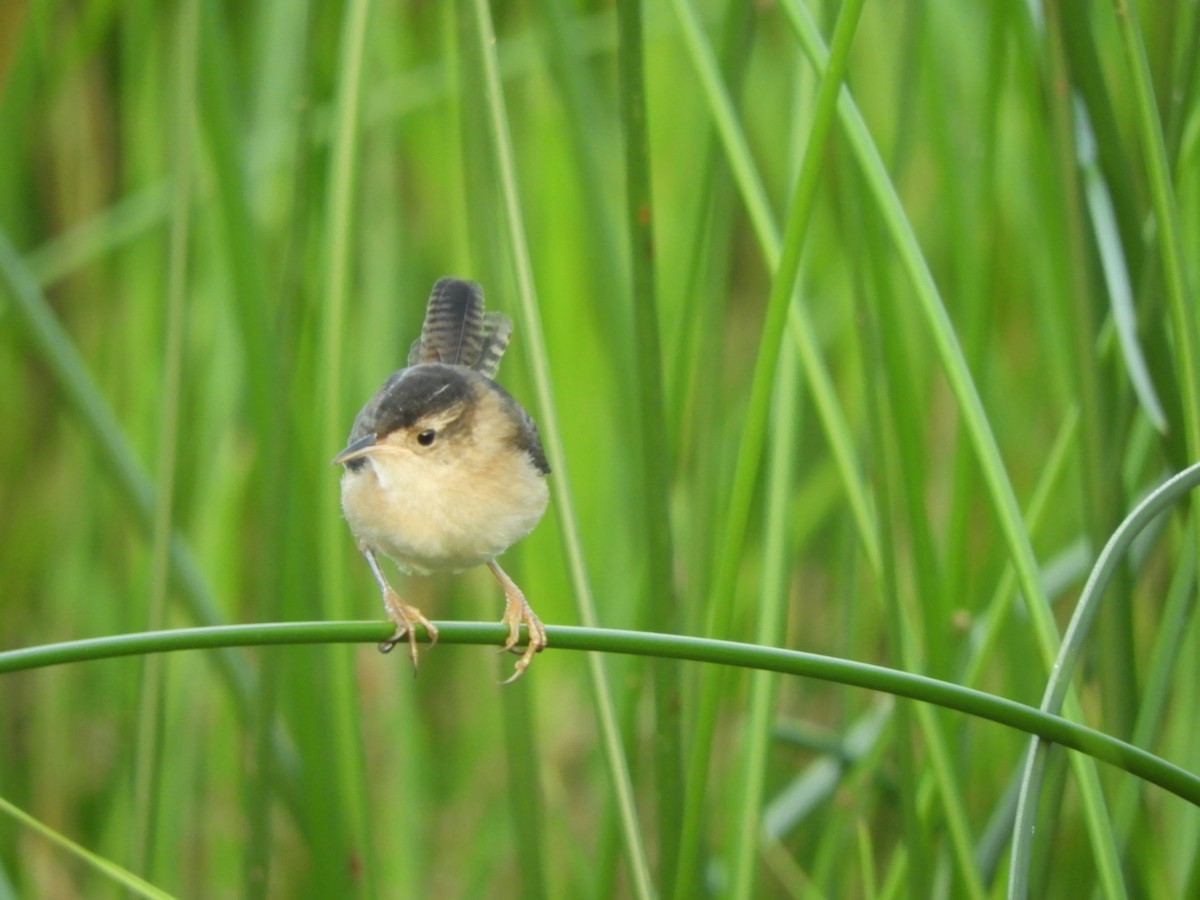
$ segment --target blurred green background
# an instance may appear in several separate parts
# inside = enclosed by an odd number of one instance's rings
[[[0,650],[186,624],[383,619],[376,588],[340,516],[334,456],[361,404],[404,359],[436,277],[472,277],[517,326],[499,378],[540,421],[554,471],[548,517],[503,560],[544,621],[743,639],[894,666],[1038,705],[1057,638],[1101,545],[1141,495],[1200,454],[1195,253],[1200,237],[1200,8],[1191,0],[1119,3],[922,0],[859,2],[514,3],[445,2],[3,0],[0,20]],[[489,649],[444,643],[423,653],[420,673],[369,643],[188,652],[63,666],[0,676],[0,796],[90,851],[178,897],[1004,896],[1017,781],[1028,736],[997,725],[836,684],[682,663],[547,650],[517,685],[497,687],[512,662]],[[1200,635],[1193,609],[1197,535],[1184,507],[1146,534],[1108,593],[1074,686],[1083,722],[1200,770]],[[1200,897],[1200,810],[1100,765],[1098,795],[1060,753],[1051,757],[1030,878],[1034,896]],[[8,815],[0,816],[0,897],[110,896],[121,883]],[[498,620],[503,595],[485,570],[394,583],[434,620]],[[829,45],[841,13],[847,88],[836,119],[813,62],[815,33]]]

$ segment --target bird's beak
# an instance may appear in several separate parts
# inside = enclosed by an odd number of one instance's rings
[[[331,464],[336,465],[344,464],[369,453],[372,448],[376,445],[377,437],[373,432],[351,443],[331,460]]]

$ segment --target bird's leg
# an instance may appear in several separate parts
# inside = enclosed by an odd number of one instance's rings
[[[520,640],[520,625],[525,624],[528,629],[528,640],[526,648],[517,662],[514,674],[502,683],[510,683],[520,677],[529,666],[535,653],[539,652],[547,646],[547,638],[544,626],[527,602],[523,593],[494,560],[486,564],[503,587],[506,599],[506,607],[501,621],[509,627],[508,636],[503,646],[503,650],[513,650]]]
[[[367,547],[361,547],[362,551],[382,592],[384,605],[390,619],[397,627],[392,636],[378,645],[381,653],[389,653],[399,641],[407,636],[411,659],[415,670],[418,662],[418,651],[414,624],[420,624],[425,628],[431,645],[437,642],[438,630],[416,607],[404,602],[386,580],[373,551]]]

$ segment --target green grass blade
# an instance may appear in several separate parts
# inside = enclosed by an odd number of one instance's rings
[[[133,874],[133,873],[90,851],[16,807],[4,798],[0,796],[0,809],[14,820],[62,848],[124,889],[136,895],[154,900],[171,900],[172,895]]]
[[[772,213],[766,189],[755,165],[745,133],[738,123],[736,110],[722,80],[716,57],[704,36],[698,16],[688,0],[674,0],[674,7],[695,69],[700,79],[711,114],[763,256],[771,272],[778,268],[782,247],[782,239]],[[849,427],[839,405],[831,378],[821,357],[815,326],[803,304],[794,298],[788,311],[788,325],[792,339],[797,343],[806,381],[813,394],[822,425],[833,452],[864,548],[872,565],[877,569],[880,553],[866,488],[858,468]]]
[[[1100,261],[1105,278],[1115,326],[1130,382],[1145,414],[1160,432],[1167,430],[1166,414],[1152,382],[1138,335],[1133,292],[1117,226],[1117,221],[1110,194],[1102,178],[1096,159],[1095,138],[1083,108],[1077,103],[1075,107],[1078,154],[1083,177],[1083,184]]]
[[[1041,654],[1049,669],[1060,641],[1038,573],[1036,561],[996,440],[939,292],[887,172],[847,91],[840,100],[843,128],[915,290],[923,318],[933,338],[943,372],[959,406],[965,431],[976,454],[998,523],[1004,534]],[[1085,803],[1089,809],[1087,820],[1098,858],[1105,863],[1100,867],[1111,888],[1114,884],[1115,847],[1107,818],[1103,812],[1094,771],[1083,759],[1072,757]],[[815,66],[822,66],[827,56],[818,31],[804,7],[789,2],[790,18]],[[1078,714],[1077,703],[1068,703],[1068,716]]]
[[[1183,401],[1183,428],[1190,460],[1200,459],[1200,345],[1194,299],[1195,286],[1186,267],[1186,256],[1162,129],[1152,85],[1145,45],[1143,41],[1136,6],[1117,1],[1114,5],[1114,17],[1125,54],[1126,75],[1131,91],[1139,139],[1141,143],[1155,219],[1155,239],[1163,266],[1164,284],[1174,334],[1177,377]]]
[[[717,558],[706,602],[709,634],[727,634],[735,612],[734,589],[759,468],[774,377],[813,208],[827,138],[836,113],[836,103],[863,3],[858,0],[848,0],[838,15],[829,67],[822,67],[823,76],[814,107],[813,121],[791,201],[778,265],[773,272],[767,310],[758,345],[747,410],[737,451],[732,487],[717,546]],[[689,770],[676,897],[691,896],[699,867],[701,808],[706,786],[719,689],[716,679],[706,679],[700,690],[701,707],[694,730],[693,750],[688,761]],[[714,65],[709,54],[707,64]]]
[[[1200,483],[1200,462],[1170,479],[1154,491],[1128,515],[1104,547],[1088,579],[1067,629],[1040,707],[1044,711],[1057,715],[1063,704],[1083,648],[1100,608],[1100,603],[1105,591],[1136,537],[1157,517],[1177,503]],[[1034,828],[1048,749],[1040,739],[1034,737],[1027,756],[1014,829],[1014,839],[1010,864],[1010,896],[1025,897],[1028,892],[1030,866],[1032,861]]]
[[[681,622],[673,582],[674,553],[668,504],[673,481],[669,465],[671,457],[664,394],[662,356],[655,277],[654,202],[651,185],[644,68],[643,10],[639,0],[627,0],[618,4],[620,98],[625,136],[626,224],[629,248],[634,326],[635,394],[638,403],[637,430],[641,452],[640,519],[648,569],[644,606],[649,630],[668,632],[678,630]],[[656,714],[654,748],[657,797],[659,893],[671,897],[675,883],[684,803],[681,677],[676,666],[660,662],[651,668]]]
[[[582,550],[581,540],[571,493],[565,453],[553,397],[545,338],[541,325],[531,263],[519,197],[510,134],[495,50],[495,34],[486,0],[475,0],[474,5],[479,52],[483,63],[491,139],[501,183],[504,210],[521,306],[521,331],[526,336],[542,434],[550,457],[556,460],[556,497],[561,533],[580,617],[586,626],[594,626],[598,620]],[[620,816],[622,838],[635,894],[643,898],[653,896],[652,880],[638,820],[629,768],[618,732],[616,714],[602,660],[594,654],[588,657],[589,673],[605,757]]]
[[[1039,639],[1048,658],[1058,645],[1037,574],[1036,561],[996,442],[937,287],[875,145],[847,90],[843,90],[839,103],[842,126],[880,212],[916,292],[922,314],[934,340],[943,371],[959,405],[965,429],[977,455],[999,523],[1009,545],[1021,588],[1038,621]],[[784,7],[814,65],[823,69],[832,58],[808,12],[797,1],[788,0]]]
[[[191,230],[191,197],[195,132],[193,116],[199,36],[199,6],[193,1],[184,6],[177,29],[176,109],[179,116],[172,129],[174,186],[168,260],[167,325],[164,341],[161,418],[158,439],[158,475],[155,490],[156,501],[151,540],[151,578],[149,587],[146,628],[151,631],[163,628],[166,621],[170,570],[170,546],[174,527],[181,398]],[[155,849],[159,842],[157,826],[162,767],[164,713],[165,669],[160,658],[150,657],[142,671],[133,759],[134,765],[133,827],[136,833],[133,869],[154,874]]]
[[[707,638],[612,629],[546,625],[552,648],[656,657],[759,670],[834,682],[930,703],[1026,732],[1122,769],[1200,807],[1200,774],[1190,772],[1145,750],[1068,719],[1046,713],[1034,707],[957,684],[881,666],[788,649]],[[190,628],[87,639],[0,652],[0,675],[85,661],[125,657],[149,653],[229,647],[351,643],[377,643],[391,634],[391,623],[322,621]],[[492,622],[434,621],[439,630],[439,644],[497,645],[506,635],[505,625]]]
[[[755,641],[764,645],[778,645],[784,636],[790,571],[788,507],[787,499],[791,493],[791,463],[797,428],[797,368],[793,350],[785,344],[781,352],[772,410],[772,426],[769,440],[764,560]],[[729,855],[730,897],[747,898],[755,896],[755,865],[763,834],[762,807],[772,740],[771,728],[778,690],[778,678],[770,672],[756,672],[751,679],[747,720],[743,730],[742,761],[741,767],[743,782],[739,792]]]
[[[320,356],[325,389],[321,398],[320,433],[333,452],[342,445],[347,419],[342,386],[343,353],[352,284],[351,271],[352,220],[359,163],[360,114],[371,0],[353,0],[344,10],[339,48],[333,144],[326,198],[324,278]],[[352,655],[346,651],[337,651],[328,662],[329,696],[333,721],[327,733],[334,749],[327,754],[332,764],[334,789],[331,799],[344,832],[333,846],[317,848],[322,867],[321,882],[330,886],[341,881],[345,890],[350,890],[351,874],[345,860],[364,857],[362,892],[367,896],[375,896],[373,853],[367,805],[367,789]],[[344,617],[348,604],[343,551],[348,540],[341,518],[332,514],[319,518],[324,612],[330,619]],[[323,494],[330,511],[338,509],[337,482],[331,477]]]
[[[21,324],[34,348],[56,380],[57,385],[89,431],[104,464],[147,532],[151,529],[156,505],[152,483],[136,460],[115,417],[69,337],[57,320],[33,277],[4,231],[0,229],[0,273]],[[215,625],[222,620],[193,555],[180,536],[174,535],[171,545],[172,569],[193,618],[202,625]],[[244,662],[228,653],[217,656],[217,663],[231,684],[240,708],[248,710],[252,693],[250,673]]]

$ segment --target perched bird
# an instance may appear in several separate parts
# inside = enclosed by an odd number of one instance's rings
[[[484,312],[483,292],[476,282],[442,277],[432,289],[420,337],[411,345],[407,367],[393,373],[356,416],[345,448],[331,462],[344,466],[340,490],[344,515],[382,591],[384,605],[397,630],[379,649],[386,653],[407,636],[414,668],[418,660],[415,625],[423,626],[433,644],[438,630],[417,608],[403,601],[386,580],[376,554],[385,553],[406,573],[456,572],[485,563],[503,587],[507,603],[502,620],[509,630],[503,649],[519,652],[520,624],[528,626],[528,641],[510,681],[520,676],[547,642],[546,631],[521,591],[495,560],[512,544],[530,532],[541,518],[549,500],[546,478],[550,471],[535,424],[523,407],[493,379],[512,332],[512,322],[500,312]]]

